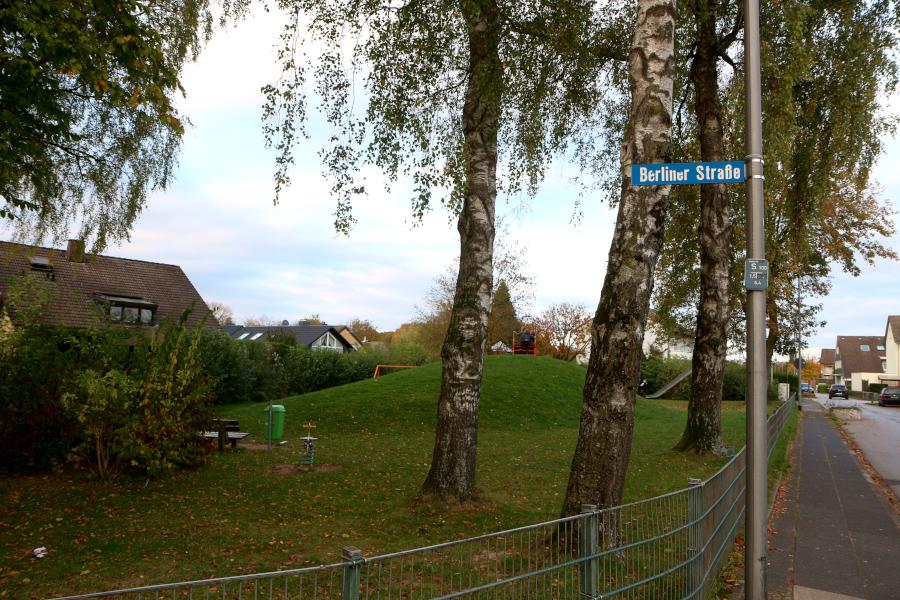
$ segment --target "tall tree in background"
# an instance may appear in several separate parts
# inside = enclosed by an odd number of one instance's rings
[[[590,336],[591,316],[585,305],[563,302],[558,304],[551,305],[531,321],[531,325],[536,338],[537,353],[568,361],[574,360],[579,356],[586,357],[592,340]]]
[[[517,316],[516,309],[511,299],[509,288],[504,280],[500,280],[496,290],[493,295],[488,323],[488,347],[492,346],[498,342],[502,342],[511,348],[513,332],[520,329],[521,324]]]
[[[619,208],[600,301],[592,326],[592,345],[584,391],[579,434],[563,507],[563,515],[576,514],[585,503],[606,507],[620,504],[631,450],[636,392],[643,336],[653,284],[653,276],[663,237],[669,187],[665,186],[631,186],[630,164],[668,162],[671,158],[671,134],[673,103],[675,7],[673,0],[638,0],[633,43],[628,56],[628,78],[631,94],[631,106],[620,154],[622,181]]]
[[[832,264],[851,274],[859,274],[860,262],[872,263],[877,258],[896,258],[896,253],[881,241],[895,231],[889,206],[874,195],[869,173],[881,150],[882,139],[893,126],[892,118],[884,113],[883,103],[895,88],[897,35],[895,5],[889,1],[849,3],[840,6],[792,1],[762,5],[763,104],[765,113],[767,258],[770,264],[770,281],[767,296],[767,356],[791,351],[796,325],[797,280],[802,278],[804,303],[801,316],[804,332],[822,326],[815,317],[820,306],[809,300],[829,293]],[[679,194],[673,205],[672,220],[661,259],[659,278],[654,300],[664,328],[695,327],[700,293],[696,256],[700,251],[695,237],[687,234],[699,219],[699,203],[688,194]],[[737,293],[742,279],[744,236],[743,195],[732,193],[734,235],[730,252],[730,338],[737,347],[743,346],[744,294]],[[741,156],[743,140],[743,78],[739,69],[724,87],[723,116],[728,156]]]
[[[725,446],[721,430],[720,409],[722,398],[730,313],[729,284],[731,265],[731,219],[728,192],[724,184],[699,185],[699,219],[697,230],[700,257],[699,272],[699,301],[692,358],[691,389],[686,427],[676,448],[704,453],[724,454]],[[739,9],[728,32],[720,32],[720,0],[698,0],[687,7],[693,17],[694,39],[689,79],[693,89],[695,125],[701,160],[715,162],[725,160],[724,129],[719,86],[718,60],[723,56],[734,65],[727,53],[742,27],[743,15]]]
[[[13,1],[0,6],[0,109],[4,125],[0,129],[0,218],[9,219],[23,237],[64,239],[73,223],[80,237],[93,239],[95,251],[103,248],[108,241],[125,240],[151,189],[165,186],[171,179],[174,162],[185,129],[173,103],[173,96],[182,91],[179,79],[185,61],[194,55],[211,26],[206,0],[163,0],[149,3],[130,0],[117,2],[52,0],[47,2]]]
[[[605,52],[582,52],[585,47],[603,47],[595,40],[607,15],[595,13],[590,1],[566,0],[550,4],[489,0],[411,0],[403,3],[368,0],[284,0],[282,4],[293,16],[282,37],[284,75],[278,84],[266,88],[265,131],[267,142],[277,150],[275,184],[276,200],[287,185],[298,126],[302,129],[307,107],[304,85],[309,71],[315,78],[323,113],[335,132],[321,155],[337,201],[335,224],[339,231],[349,231],[353,224],[352,199],[366,191],[363,166],[375,166],[391,184],[401,175],[409,176],[414,184],[413,215],[420,216],[431,207],[433,196],[445,201],[458,215],[460,261],[447,335],[442,351],[443,367],[434,453],[423,491],[445,498],[464,499],[474,497],[478,407],[491,292],[497,192],[535,191],[548,161],[563,151],[592,153],[602,124]],[[367,103],[361,115],[355,104],[357,78],[364,84]],[[305,59],[295,52],[299,43],[308,34],[315,55]],[[497,179],[498,165],[502,163],[505,178]]]

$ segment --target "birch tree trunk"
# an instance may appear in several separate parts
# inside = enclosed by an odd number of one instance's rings
[[[580,429],[563,508],[563,515],[577,514],[584,503],[607,507],[620,504],[631,449],[636,391],[642,344],[656,264],[662,243],[669,191],[669,186],[631,186],[630,164],[666,162],[671,157],[672,92],[675,73],[674,54],[675,0],[638,0],[635,36],[628,58],[629,80],[632,99],[630,114],[621,149],[622,187],[616,226],[610,250],[606,274],[599,304],[592,326],[592,348],[583,395]]]
[[[700,296],[692,360],[691,393],[685,430],[676,448],[704,453],[724,454],[725,446],[721,431],[720,410],[722,397],[730,303],[729,293],[731,225],[727,192],[724,184],[700,185],[700,217],[698,228],[700,255]],[[717,74],[718,44],[716,33],[716,16],[719,0],[698,0],[694,15],[698,34],[696,54],[691,66],[690,78],[695,90],[695,107],[702,161],[720,161],[725,159]]]
[[[477,419],[483,368],[483,359],[491,302],[496,186],[497,142],[503,74],[499,56],[500,16],[494,0],[461,0],[460,5],[466,22],[469,39],[469,77],[462,117],[466,166],[465,196],[458,224],[460,239],[460,263],[449,327],[441,352],[443,364],[435,444],[431,467],[422,488],[423,493],[435,495],[443,499],[465,500],[476,497],[475,477],[477,448]]]

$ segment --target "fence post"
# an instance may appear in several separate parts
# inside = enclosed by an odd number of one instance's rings
[[[359,600],[360,580],[360,566],[364,560],[361,552],[358,548],[352,547],[343,547],[341,554],[342,559],[351,563],[343,566],[342,581],[342,600]]]
[[[688,478],[690,488],[688,494],[688,519],[689,523],[688,538],[688,546],[690,554],[689,573],[690,588],[687,598],[699,597],[698,593],[702,588],[705,569],[705,553],[703,549],[704,542],[703,535],[703,494],[704,484],[703,480],[696,478]]]
[[[599,558],[587,558],[597,555],[598,549],[599,524],[597,506],[584,503],[581,507],[582,514],[579,540],[579,557],[583,560],[580,564],[580,576],[581,598],[599,599]]]

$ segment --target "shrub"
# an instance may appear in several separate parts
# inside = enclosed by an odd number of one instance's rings
[[[79,425],[70,413],[63,408],[61,401],[63,393],[70,390],[78,374],[89,369],[105,372],[112,368],[130,369],[135,358],[130,348],[132,334],[122,330],[82,330],[41,325],[14,329],[0,344],[0,445],[5,449],[0,454],[0,471],[48,470],[64,462],[70,450],[81,441]]]
[[[154,334],[151,343],[136,345],[134,367],[128,374],[116,368],[102,374],[90,369],[74,377],[73,391],[63,394],[62,403],[81,428],[82,443],[75,448],[74,455],[91,465],[102,478],[124,469],[151,476],[180,467],[196,464],[204,452],[202,441],[197,435],[209,417],[206,407],[210,389],[200,359],[200,330],[190,331],[179,323],[163,323]]]
[[[209,382],[211,402],[217,404],[248,402],[254,399],[254,385],[259,379],[254,372],[258,365],[251,360],[248,345],[233,339],[223,332],[216,330],[204,330],[200,337],[200,359]]]
[[[817,388],[817,392],[822,393],[827,393],[829,389],[829,385],[827,384],[818,384],[816,390]]]
[[[881,392],[884,388],[889,386],[887,384],[879,383],[870,383],[868,386],[868,391],[877,394]]]
[[[650,356],[641,365],[641,380],[646,382],[647,393],[651,393],[660,389],[686,370],[692,368],[690,359],[672,358],[665,358],[657,356]],[[687,400],[690,395],[690,377],[665,394],[667,398]]]

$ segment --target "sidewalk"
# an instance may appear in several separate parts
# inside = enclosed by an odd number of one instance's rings
[[[767,578],[769,599],[826,600],[838,599],[897,600],[900,596],[900,520],[881,493],[867,480],[856,458],[845,445],[821,405],[808,401],[803,403],[802,423],[793,459],[794,467],[785,483],[785,494],[777,500],[770,524]]]

